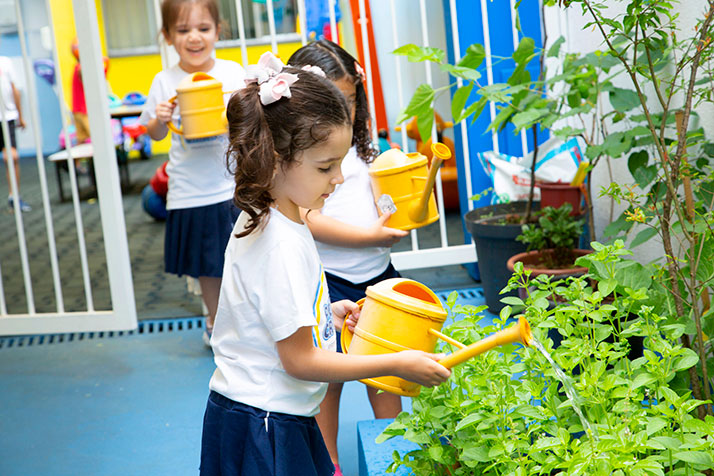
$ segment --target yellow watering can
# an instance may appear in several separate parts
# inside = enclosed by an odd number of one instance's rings
[[[168,100],[172,102],[177,100],[181,118],[181,129],[177,128],[171,121],[167,125],[172,132],[179,134],[190,140],[216,136],[224,134],[228,132],[223,95],[233,91],[223,93],[222,83],[206,73],[196,72],[182,79],[176,89],[177,95]]]
[[[439,332],[446,318],[447,314],[438,298],[430,288],[416,281],[403,278],[392,278],[380,282],[367,288],[366,297],[358,302],[362,308],[358,322],[353,334],[345,324],[342,329],[341,342],[344,352],[355,355],[373,355],[412,350],[434,352],[438,338],[460,348],[438,362],[445,367],[450,368],[497,346],[516,342],[520,342],[528,346],[533,341],[529,323],[521,317],[518,323],[468,346],[461,343]],[[417,384],[394,376],[384,376],[360,380],[365,384],[395,394],[412,397],[418,395],[421,387]]]
[[[393,213],[387,223],[389,227],[405,230],[409,230],[430,224],[438,220],[439,216],[435,200],[432,192],[437,173],[443,161],[451,158],[451,151],[447,146],[441,143],[435,143],[430,146],[433,153],[431,168],[427,167],[427,158],[419,152],[406,154],[398,149],[391,149],[378,156],[371,165],[369,169],[373,191],[377,206],[382,214],[388,211]]]

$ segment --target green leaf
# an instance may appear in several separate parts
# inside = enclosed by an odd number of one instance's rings
[[[456,90],[453,96],[452,101],[452,116],[457,123],[462,119],[461,115],[467,100],[473,88],[473,83],[471,83],[467,86],[464,86]]]
[[[488,447],[484,445],[485,446],[471,447],[465,448],[461,455],[461,459],[468,464],[469,461],[478,462],[490,462],[489,451]]]
[[[547,57],[557,57],[559,54],[560,48],[566,39],[562,36],[560,36],[553,44],[548,50],[547,55]]]
[[[711,469],[712,465],[712,457],[709,453],[701,451],[684,451],[680,452],[674,453],[674,457],[682,461],[693,464],[701,465]]]
[[[514,133],[518,133],[522,129],[531,127],[535,123],[550,112],[546,109],[526,109],[525,111],[517,113],[512,117],[511,121],[515,127]]]
[[[614,87],[609,92],[609,99],[612,106],[616,111],[624,112],[635,108],[641,105],[639,97],[635,91]]]
[[[649,156],[646,150],[641,150],[630,154],[628,161],[628,168],[633,177],[634,177],[637,170],[638,169],[647,165],[649,158]]]
[[[481,74],[477,70],[458,66],[454,66],[449,64],[444,64],[440,66],[441,70],[449,73],[455,76],[459,77],[468,81],[477,81],[481,78]]]
[[[676,438],[664,436],[658,436],[652,438],[647,441],[647,445],[653,448],[662,450],[666,449],[671,450],[675,450],[679,448],[682,444],[680,440]]]
[[[396,55],[407,56],[409,62],[416,62],[431,61],[436,63],[440,63],[444,62],[445,56],[445,52],[439,48],[418,46],[414,44],[407,44],[391,52]]]
[[[433,109],[430,104],[428,110],[421,112],[417,117],[417,125],[421,138],[423,142],[427,142],[431,138],[434,120],[434,113]]]
[[[637,183],[639,187],[644,189],[648,185],[657,177],[658,170],[656,165],[650,165],[650,166],[638,168],[633,175],[633,177]]]
[[[402,111],[397,119],[398,124],[414,116],[418,116],[422,115],[431,109],[433,116],[433,110],[431,106],[435,93],[431,86],[427,84],[420,84],[417,88],[407,107]]]
[[[501,302],[502,302],[509,305],[516,306],[524,306],[525,304],[521,299],[515,296],[507,296],[503,298],[502,297]]]
[[[468,47],[463,58],[459,62],[457,66],[465,68],[475,69],[479,67],[483,61],[485,57],[485,49],[483,45],[479,44],[473,44]]]
[[[678,371],[687,369],[695,365],[699,362],[699,358],[695,351],[687,348],[683,348],[682,353],[675,361],[673,365],[673,370]]]
[[[462,119],[466,119],[473,114],[472,124],[476,120],[481,114],[483,110],[488,103],[488,101],[484,96],[478,101],[473,103],[465,110],[463,114]]]
[[[533,38],[527,37],[523,37],[520,41],[518,46],[514,52],[512,56],[515,62],[519,65],[523,63],[527,63],[530,59],[534,53],[535,43]]]
[[[462,429],[480,422],[484,419],[484,415],[480,413],[472,413],[463,418],[455,427],[454,431],[458,431]]]
[[[603,298],[607,296],[617,287],[617,281],[613,279],[606,279],[598,282],[598,288],[597,288]]]
[[[641,373],[637,375],[631,385],[631,389],[636,389],[643,386],[646,386],[656,381],[656,377],[650,374],[645,372],[646,373]]]
[[[638,233],[635,237],[630,244],[630,248],[634,248],[648,241],[658,233],[657,229],[652,227],[647,227]]]

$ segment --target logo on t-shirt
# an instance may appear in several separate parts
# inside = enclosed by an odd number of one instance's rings
[[[331,304],[327,301],[323,306],[323,313],[326,318],[325,326],[323,330],[323,341],[329,341],[335,335],[335,331],[332,312],[331,309]]]

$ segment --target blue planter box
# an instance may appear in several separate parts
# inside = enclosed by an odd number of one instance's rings
[[[388,467],[393,461],[392,454],[396,449],[401,455],[418,448],[416,444],[405,440],[401,437],[395,437],[381,444],[377,444],[375,440],[394,419],[382,419],[380,420],[372,420],[357,422],[358,442],[359,476],[381,476],[385,474]],[[408,468],[402,467],[394,474],[398,476],[404,476],[413,474]]]

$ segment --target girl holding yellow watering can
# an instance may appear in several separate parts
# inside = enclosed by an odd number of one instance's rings
[[[330,295],[333,302],[345,299],[356,301],[364,297],[367,287],[387,279],[399,277],[390,260],[390,247],[409,233],[385,225],[391,214],[378,215],[368,172],[369,165],[376,157],[378,151],[373,147],[369,127],[369,109],[365,92],[364,73],[356,59],[337,44],[325,39],[303,46],[290,57],[289,64],[296,67],[317,66],[323,70],[327,78],[342,91],[351,110],[353,125],[352,145],[342,163],[343,183],[338,185],[321,209],[305,211],[304,217],[314,237],[324,267]],[[343,383],[329,383],[328,391],[316,417],[332,459],[337,468],[336,476],[341,476],[338,460],[337,436],[339,424],[339,405]],[[378,393],[376,388],[366,387],[375,418],[395,418],[401,411],[400,396],[389,393]],[[337,350],[342,353],[338,331]]]
[[[239,210],[232,204],[233,182],[225,167],[226,131],[220,120],[224,110],[224,90],[232,91],[244,87],[244,70],[238,63],[211,57],[220,32],[220,17],[216,0],[164,0],[161,5],[162,19],[162,33],[168,44],[173,45],[180,58],[178,64],[157,74],[154,79],[140,119],[153,140],[162,140],[171,128],[173,132],[166,171],[169,177],[164,258],[166,272],[190,276],[199,280],[203,299],[208,311],[204,341],[208,341],[213,326],[223,264],[223,253]],[[189,111],[190,102],[179,95],[179,105],[173,100],[182,88],[200,96]],[[215,92],[213,107],[205,111],[206,92]],[[196,130],[195,125],[217,124],[209,130]],[[180,130],[173,124],[180,119],[182,123]]]
[[[226,248],[224,270],[212,342],[217,367],[210,381],[210,392],[204,418],[200,469],[202,476],[225,474],[260,475],[331,476],[336,472],[314,417],[327,390],[327,383],[392,374],[426,386],[435,386],[449,378],[451,372],[436,362],[439,356],[415,350],[379,355],[348,355],[335,352],[336,332],[348,312],[359,314],[357,305],[347,300],[331,304],[326,281],[312,234],[302,218],[300,209],[319,209],[343,180],[341,165],[352,143],[351,112],[342,93],[329,81],[311,71],[283,66],[271,53],[265,53],[257,68],[248,67],[248,86],[232,96],[227,107],[229,130],[228,160],[235,177],[235,203],[242,210]],[[354,318],[346,326],[354,328]]]

